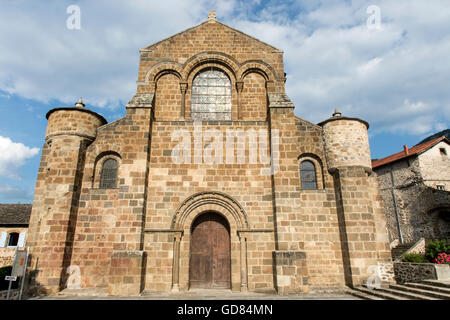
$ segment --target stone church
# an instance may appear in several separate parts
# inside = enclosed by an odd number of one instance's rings
[[[37,180],[27,240],[31,256],[28,268],[28,292],[55,293],[67,287],[104,288],[111,295],[137,295],[143,292],[187,291],[197,288],[220,288],[234,291],[275,292],[282,294],[328,291],[361,285],[373,275],[369,268],[391,260],[386,223],[377,181],[372,172],[367,130],[369,126],[364,120],[344,116],[336,110],[333,116],[316,125],[294,115],[294,105],[286,95],[283,51],[223,24],[210,12],[205,22],[140,50],[140,59],[136,93],[126,106],[126,116],[109,123],[99,114],[86,108],[81,99],[74,107],[57,107],[47,113],[48,123]]]

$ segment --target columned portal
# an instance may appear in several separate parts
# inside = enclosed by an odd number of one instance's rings
[[[248,287],[247,252],[245,232],[249,232],[247,216],[245,212],[238,202],[231,197],[221,192],[213,191],[196,193],[181,203],[172,220],[171,229],[174,235],[173,239],[174,243],[172,289],[184,291],[194,288],[229,288],[233,291],[247,291]]]

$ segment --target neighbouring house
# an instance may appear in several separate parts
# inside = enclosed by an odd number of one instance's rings
[[[27,233],[32,205],[30,204],[0,204],[0,267],[12,265],[14,257],[14,253],[17,247],[20,248],[24,247]]]
[[[373,160],[372,167],[378,178],[387,218],[387,223],[391,242],[397,240],[402,243],[411,243],[423,238],[429,239],[434,238],[450,238],[450,139],[443,135],[430,139],[426,139],[421,143],[410,148],[405,145],[403,151],[397,153],[381,159]]]

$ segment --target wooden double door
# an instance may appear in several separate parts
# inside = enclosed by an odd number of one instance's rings
[[[190,288],[230,288],[231,272],[230,233],[228,224],[225,218],[220,215],[213,212],[209,212],[201,215],[193,223],[191,231],[190,258],[190,266],[189,270],[190,276]]]

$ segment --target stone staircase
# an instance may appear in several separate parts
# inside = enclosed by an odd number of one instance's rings
[[[415,283],[394,284],[384,287],[383,286],[379,289],[370,289],[366,287],[357,287],[348,291],[349,294],[367,300],[450,300],[450,281],[427,280],[423,280]]]
[[[403,243],[405,244],[401,244],[396,247],[391,249],[392,256],[392,260],[394,261],[401,257],[402,255],[403,254],[412,247],[416,243]]]

